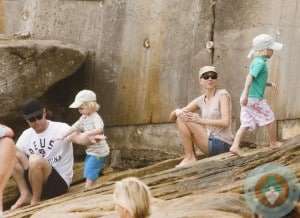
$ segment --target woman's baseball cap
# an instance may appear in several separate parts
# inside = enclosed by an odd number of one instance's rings
[[[25,119],[28,120],[31,118],[35,117],[42,114],[44,111],[44,107],[41,103],[41,102],[36,99],[30,98],[32,99],[29,99],[23,104],[22,109],[24,116]]]
[[[78,93],[75,97],[75,99],[73,103],[68,107],[70,108],[78,108],[85,102],[91,102],[96,101],[96,95],[93,91],[89,90],[83,90],[79,92]]]
[[[204,73],[209,72],[213,72],[217,73],[216,70],[217,69],[213,66],[205,66],[201,68],[200,67],[199,73],[199,77],[201,77]]]
[[[277,50],[281,50],[283,46],[283,44],[281,43],[275,42],[272,36],[268,34],[261,34],[252,39],[252,43],[253,47],[251,51],[249,52],[248,57],[249,58],[251,58],[255,51],[262,51],[269,48],[270,49]]]

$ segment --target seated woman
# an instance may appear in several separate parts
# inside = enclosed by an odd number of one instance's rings
[[[134,177],[129,177],[117,182],[116,181],[114,193],[115,208],[120,218],[146,218],[150,217],[150,212],[151,214],[150,207],[151,195],[148,186],[138,179]]]
[[[234,139],[231,129],[231,99],[229,93],[224,89],[217,89],[217,81],[218,75],[215,67],[211,66],[205,66],[199,70],[199,82],[203,89],[204,94],[195,99],[182,109],[176,109],[172,111],[169,117],[171,121],[176,121],[179,133],[183,143],[185,155],[184,158],[176,167],[180,167],[195,162],[197,159],[194,148],[194,145],[198,147],[202,152],[208,156],[212,156],[229,151]]]
[[[8,127],[4,125],[0,124],[0,217],[2,217],[3,207],[3,194],[5,186],[11,175],[13,169],[16,156],[15,144],[12,138],[14,134],[14,133],[11,128]]]

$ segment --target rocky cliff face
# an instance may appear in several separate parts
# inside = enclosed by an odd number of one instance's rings
[[[249,177],[249,173],[258,167],[268,163],[279,163],[291,171],[298,177],[300,176],[300,166],[299,162],[300,152],[300,137],[284,142],[284,146],[280,149],[274,150],[264,147],[247,151],[249,156],[243,158],[239,158],[228,153],[209,158],[199,155],[199,160],[189,166],[178,168],[173,167],[181,160],[177,159],[172,159],[144,168],[138,169],[134,169],[122,172],[104,175],[99,179],[96,187],[89,190],[83,190],[83,184],[72,186],[68,194],[52,199],[45,201],[35,206],[28,206],[12,211],[5,212],[5,217],[37,217],[57,218],[60,217],[80,218],[89,217],[116,217],[112,195],[114,182],[122,178],[129,176],[136,176],[143,180],[150,188],[153,195],[152,214],[152,218],[168,218],[166,217],[179,218],[185,217],[194,218],[210,218],[214,217],[231,218],[251,218],[254,214],[246,202],[244,197],[245,191],[245,182]],[[298,217],[296,208],[290,215],[284,217]],[[299,189],[298,178],[295,183]]]
[[[19,34],[24,36],[29,33],[31,39],[42,40],[54,40],[79,45],[89,50],[90,54],[87,59],[87,63],[81,71],[81,76],[69,78],[62,84],[58,84],[47,94],[47,98],[56,101],[52,108],[57,120],[63,120],[70,123],[76,119],[77,114],[69,115],[70,111],[62,110],[70,104],[75,94],[82,88],[88,88],[95,91],[102,107],[100,112],[107,126],[114,127],[122,127],[122,131],[135,131],[132,127],[156,124],[162,131],[172,109],[183,106],[201,93],[197,79],[197,72],[202,65],[214,64],[220,72],[220,87],[226,88],[232,96],[233,104],[233,131],[239,124],[239,97],[242,90],[250,61],[246,57],[251,47],[251,41],[254,36],[263,32],[268,33],[284,44],[283,51],[275,52],[273,58],[268,61],[270,70],[270,79],[279,85],[280,91],[278,95],[267,90],[266,96],[278,119],[278,131],[281,138],[286,139],[299,134],[299,101],[297,97],[300,75],[297,71],[299,62],[297,61],[299,50],[297,41],[299,34],[297,22],[299,14],[299,5],[296,0],[272,0],[272,3],[264,0],[213,0],[209,1],[193,0],[186,1],[178,0],[167,1],[163,0],[141,0],[79,1],[75,0],[13,1],[1,1],[0,2],[0,32],[9,35]],[[267,143],[267,134],[262,128],[255,133],[249,136],[248,140],[258,144]],[[134,143],[126,138],[121,145],[115,140],[116,149],[121,149]],[[179,138],[168,136],[168,143],[180,148]],[[156,140],[152,146],[159,147],[160,135],[154,135],[149,131],[147,137],[151,136]],[[69,87],[71,91],[63,98],[58,97],[64,87]],[[112,141],[117,136],[112,132]]]

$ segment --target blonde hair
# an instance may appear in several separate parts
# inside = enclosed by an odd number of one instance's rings
[[[115,183],[114,198],[115,203],[119,205],[128,211],[131,216],[135,218],[145,218],[149,217],[151,212],[150,209],[150,204],[151,194],[147,185],[137,178],[135,177],[129,177]]]
[[[263,50],[257,51],[254,52],[254,57],[259,56],[263,56],[263,57],[267,55],[268,51],[268,48]]]
[[[80,106],[83,106],[91,110],[92,111],[97,112],[98,110],[99,112],[100,106],[97,102],[91,101],[89,102],[85,102]]]

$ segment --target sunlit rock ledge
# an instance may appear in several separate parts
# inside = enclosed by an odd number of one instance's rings
[[[185,217],[198,217],[209,218],[207,217],[242,218],[253,217],[253,213],[245,201],[243,192],[245,181],[249,172],[257,167],[269,162],[279,163],[287,167],[299,178],[300,172],[300,138],[299,136],[284,142],[282,148],[274,150],[264,147],[259,148],[248,151],[248,156],[244,158],[240,158],[228,153],[209,158],[200,155],[198,161],[188,166],[179,168],[173,168],[181,159],[174,159],[165,161],[145,168],[128,170],[116,173],[108,173],[100,178],[95,188],[88,190],[83,190],[83,182],[71,187],[70,192],[62,196],[42,202],[34,206],[26,206],[14,211],[5,211],[5,217],[62,217],[66,218],[101,217],[116,217],[112,194],[115,181],[128,176],[134,176],[138,177],[148,184],[153,195],[152,214],[151,218],[159,218],[170,217],[174,218]]]

